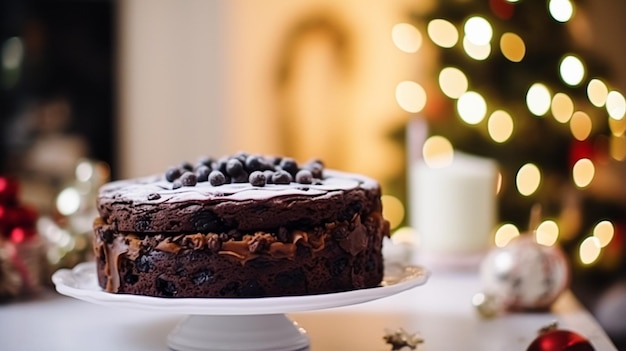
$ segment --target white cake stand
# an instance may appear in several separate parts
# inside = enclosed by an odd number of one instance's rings
[[[163,298],[123,294],[115,294],[102,291],[97,282],[95,262],[84,262],[71,269],[61,269],[53,274],[52,279],[59,293],[88,302],[102,305],[188,314],[168,335],[167,343],[170,348],[177,351],[221,351],[232,350],[287,351],[307,350],[309,346],[309,339],[305,331],[286,317],[284,313],[324,309],[361,303],[390,296],[423,284],[427,281],[429,274],[425,269],[415,266],[398,266],[386,267],[386,276],[380,287],[338,293],[287,297],[249,298]]]

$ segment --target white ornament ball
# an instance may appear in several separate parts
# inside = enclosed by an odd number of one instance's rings
[[[537,243],[534,239],[534,235],[520,235],[512,240],[504,247],[494,249],[488,253],[481,263],[480,271],[484,292],[495,297],[505,309],[513,310],[526,309],[544,309],[549,307],[569,285],[570,271],[567,260],[562,250],[557,246],[545,246]]]

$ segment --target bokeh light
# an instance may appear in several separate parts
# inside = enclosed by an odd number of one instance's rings
[[[491,47],[490,43],[479,45],[472,43],[466,36],[463,40],[463,47],[465,51],[468,56],[475,60],[480,61],[484,60],[488,58],[491,52]]]
[[[535,238],[536,242],[542,245],[547,246],[553,246],[557,242],[559,234],[559,229],[558,225],[555,221],[551,220],[546,220],[539,224],[535,231]]]
[[[57,197],[56,202],[56,206],[59,212],[63,215],[68,216],[73,214],[77,212],[80,207],[81,199],[80,193],[76,188],[72,187],[68,187],[61,191]]]
[[[587,93],[589,101],[596,107],[601,107],[605,105],[607,98],[608,92],[608,88],[604,82],[599,79],[595,78],[590,80],[587,86]]]
[[[594,226],[593,232],[593,236],[597,238],[599,243],[601,247],[606,247],[612,240],[614,236],[615,230],[613,225],[609,220],[601,221]]]
[[[524,196],[530,196],[538,189],[541,182],[541,173],[539,169],[534,163],[528,163],[519,168],[516,177],[516,186],[519,193]]]
[[[529,89],[526,96],[526,101],[529,111],[533,114],[537,116],[541,116],[545,115],[551,106],[551,95],[549,90],[544,84],[538,83],[534,83]]]
[[[459,97],[457,104],[457,111],[461,119],[465,122],[471,125],[475,125],[481,122],[484,118],[486,114],[487,110],[487,105],[485,99],[479,93],[472,91],[468,91]]]
[[[420,48],[422,44],[422,36],[419,30],[414,25],[407,23],[397,23],[392,29],[392,39],[397,48],[404,52],[409,53],[413,53],[417,52]]]
[[[612,118],[608,118],[608,124],[610,129],[613,136],[623,136],[626,131],[626,119],[616,120]]]
[[[606,109],[610,117],[617,120],[622,120],[626,112],[626,100],[620,92],[616,91],[610,91],[607,96],[606,105]]]
[[[20,227],[13,227],[11,231],[9,236],[12,242],[15,243],[20,243],[24,240],[26,236],[26,230]]]
[[[414,247],[419,245],[419,236],[414,228],[409,226],[403,226],[396,229],[391,235],[391,242],[394,244],[399,246],[402,245]],[[404,253],[406,254],[406,250]]]
[[[438,81],[441,89],[444,94],[450,98],[457,99],[468,90],[468,80],[466,76],[460,69],[453,67],[445,67],[440,72]]]
[[[426,165],[431,168],[440,168],[448,166],[452,163],[453,159],[454,151],[452,144],[448,139],[442,136],[435,135],[428,138],[424,143],[422,149],[422,156]]]
[[[556,20],[560,22],[565,22],[569,21],[572,17],[574,12],[574,8],[572,2],[569,0],[550,0],[548,6],[550,15]]]
[[[21,39],[18,37],[11,37],[6,40],[2,45],[1,56],[2,68],[6,70],[10,70],[17,69],[20,65],[23,59],[24,55],[24,46]]]
[[[586,158],[577,160],[572,169],[572,177],[575,185],[580,188],[584,188],[588,186],[592,181],[595,175],[595,167],[592,161]]]
[[[599,240],[594,236],[590,236],[585,238],[580,245],[579,250],[579,256],[581,263],[586,265],[590,265],[598,259],[601,252],[601,246]]]
[[[622,135],[620,136],[613,136],[610,138],[609,151],[612,158],[618,161],[622,161],[626,160],[626,135]]]
[[[390,229],[392,230],[396,228],[401,224],[403,220],[405,215],[405,211],[403,203],[396,197],[391,195],[382,195],[381,198],[383,213],[384,218],[389,221]]]
[[[396,88],[396,100],[399,106],[404,110],[411,113],[416,113],[421,111],[424,107],[426,103],[427,99],[426,93],[423,87],[419,84],[415,82],[411,81],[403,81],[398,84]]]
[[[502,110],[498,110],[493,112],[490,116],[488,120],[488,131],[489,135],[495,142],[500,143],[506,142],[510,138],[512,134],[514,129],[514,125],[513,118],[506,112]]]
[[[571,98],[567,94],[561,93],[556,93],[552,99],[551,107],[551,111],[555,119],[556,120],[561,123],[567,123],[571,118],[574,111],[574,104]]]
[[[498,247],[503,247],[507,245],[511,240],[520,235],[520,231],[514,224],[507,223],[500,226],[496,231],[494,237],[494,244]]]
[[[474,16],[467,19],[464,25],[464,30],[465,36],[469,42],[473,44],[478,46],[482,46],[490,43],[493,35],[493,30],[490,23],[484,18],[479,16]]]
[[[450,22],[446,20],[442,19],[433,19],[428,23],[427,28],[427,32],[431,40],[437,45],[443,48],[450,48],[454,46],[458,42],[459,38],[459,34],[457,28]]]
[[[567,84],[571,86],[576,86],[580,84],[586,75],[585,71],[585,67],[582,61],[577,57],[573,55],[569,55],[564,57],[560,63],[559,68],[560,75],[562,80]]]
[[[75,171],[75,175],[77,180],[82,182],[86,182],[88,181],[93,177],[95,170],[93,166],[90,162],[86,161],[81,161],[76,167]]]
[[[575,139],[582,141],[586,140],[590,136],[593,126],[592,121],[588,114],[582,111],[575,111],[570,120],[570,128],[571,132]]]
[[[521,37],[514,33],[508,32],[502,35],[500,39],[500,49],[504,57],[513,62],[518,62],[522,61],[525,55],[526,51],[525,43]]]

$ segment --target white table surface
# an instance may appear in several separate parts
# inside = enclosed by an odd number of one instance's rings
[[[429,281],[424,285],[388,298],[352,306],[292,314],[288,315],[309,333],[312,351],[352,350],[367,351],[384,351],[392,348],[382,340],[385,330],[394,330],[401,327],[410,332],[419,332],[426,342],[418,347],[418,351],[474,350],[487,351],[501,351],[524,350],[536,336],[538,329],[556,321],[561,328],[575,331],[588,337],[597,351],[617,351],[615,347],[595,320],[578,302],[570,292],[564,293],[548,313],[509,313],[493,319],[486,320],[479,317],[470,303],[472,296],[481,289],[476,275],[465,273],[433,273]],[[59,295],[54,292],[47,292],[37,299],[0,305],[0,350],[12,351],[27,350],[65,351],[72,350],[118,350],[149,351],[167,350],[166,339],[168,334],[184,316],[151,311],[115,308],[92,304]]]

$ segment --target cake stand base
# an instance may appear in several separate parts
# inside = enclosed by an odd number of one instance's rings
[[[305,331],[283,314],[270,314],[266,315],[226,315],[222,316],[202,315],[191,315],[182,320],[169,335],[167,341],[169,348],[176,351],[235,351],[244,350],[267,351],[300,351],[309,349],[309,339]]]

